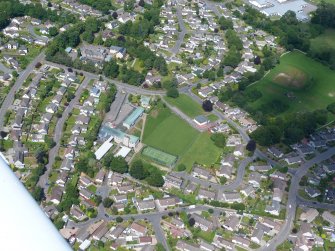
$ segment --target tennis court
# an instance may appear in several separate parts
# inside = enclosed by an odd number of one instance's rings
[[[160,164],[171,167],[176,163],[177,159],[177,157],[173,155],[169,154],[159,150],[152,147],[145,147],[142,152],[143,155],[151,159]]]

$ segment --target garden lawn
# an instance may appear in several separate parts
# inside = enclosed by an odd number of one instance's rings
[[[248,103],[251,107],[257,110],[263,105],[265,105],[275,99],[281,100],[284,103],[288,104],[289,108],[284,113],[308,111],[319,109],[325,109],[327,105],[335,101],[335,72],[298,51],[294,51],[281,57],[280,64],[273,69],[264,77],[261,80],[247,88],[248,91],[255,89],[259,90],[263,94],[261,98],[252,103]],[[281,77],[291,75],[292,79],[299,79],[296,81],[307,81],[312,78],[312,84],[304,86],[303,84],[294,82],[283,84],[283,78],[279,79],[278,75]],[[295,97],[288,97],[288,93],[292,94]]]
[[[167,108],[161,108],[159,109],[153,110],[147,118],[143,138],[143,143],[149,146],[153,147],[170,154],[178,156],[178,164],[182,163],[186,165],[189,170],[195,162],[209,166],[217,161],[223,150],[215,146],[208,132],[200,133],[184,121],[174,114]]]
[[[192,100],[192,98],[191,98],[185,94],[179,94],[181,95],[177,98],[165,97],[164,99],[173,106],[177,107],[180,110],[185,114],[191,118],[193,118],[197,116],[205,113],[200,104],[199,104]]]

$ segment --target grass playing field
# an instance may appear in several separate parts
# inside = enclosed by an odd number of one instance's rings
[[[321,109],[325,109],[328,104],[335,101],[335,72],[326,67],[296,50],[281,57],[279,64],[262,79],[248,88],[248,91],[255,89],[259,90],[263,94],[261,98],[254,102],[249,104],[253,109],[258,109],[276,99],[281,101],[290,107],[283,113]]]
[[[210,137],[209,133],[200,133],[174,114],[168,108],[162,108],[152,111],[151,113],[147,118],[143,139],[143,143],[167,153],[178,157],[178,163],[184,163],[189,169],[195,161],[200,164],[209,165],[214,164],[221,154],[222,150],[215,146]]]
[[[202,108],[201,105],[192,100],[192,98],[191,98],[185,94],[179,94],[181,95],[177,98],[173,98],[167,97],[163,98],[172,105],[176,107],[180,110],[185,114],[191,118],[193,118],[199,115],[204,114],[205,114],[205,112]]]

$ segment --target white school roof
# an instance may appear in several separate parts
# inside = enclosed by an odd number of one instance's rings
[[[128,155],[131,150],[132,149],[124,146],[122,146],[120,150],[115,154],[115,157],[120,156],[124,158]]]
[[[95,153],[96,159],[99,160],[106,154],[113,145],[112,141],[114,137],[112,135],[110,138],[103,143]]]
[[[0,227],[1,250],[12,251],[18,250],[33,251],[70,251],[71,249],[67,242],[63,238],[49,219],[22,184],[16,177],[1,155],[0,160],[0,184],[1,198],[0,215],[1,229]]]

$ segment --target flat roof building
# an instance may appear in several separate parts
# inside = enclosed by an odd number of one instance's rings
[[[123,125],[125,127],[128,129],[135,124],[139,117],[141,117],[144,111],[145,110],[141,107],[137,107],[128,117],[124,120]]]
[[[114,137],[112,136],[110,137],[109,138],[109,139],[104,142],[95,153],[96,159],[99,160],[106,154],[113,145],[112,141]]]
[[[122,144],[127,147],[133,148],[136,147],[139,142],[139,137],[132,135],[127,134],[118,129],[112,128],[108,126],[105,125],[101,127],[99,133],[99,138],[102,139],[111,138],[109,137],[113,136],[115,142],[119,144],[121,143]]]
[[[192,120],[199,126],[204,126],[208,124],[209,122],[209,121],[207,117],[203,115],[200,115],[196,117]]]

